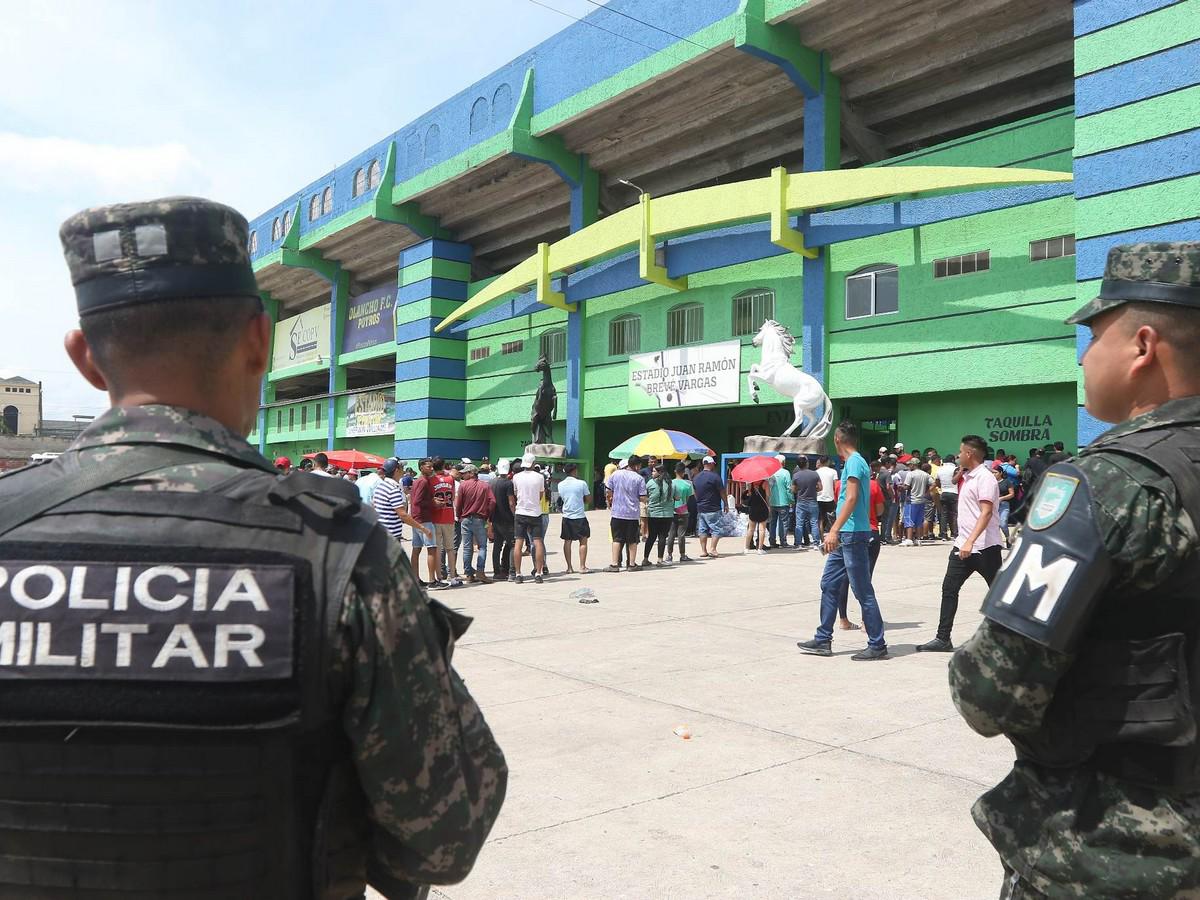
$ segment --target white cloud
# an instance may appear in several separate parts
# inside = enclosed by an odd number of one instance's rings
[[[0,184],[17,191],[40,192],[88,185],[102,193],[133,191],[137,196],[147,196],[185,180],[194,180],[200,173],[199,165],[187,148],[178,142],[146,146],[121,146],[55,137],[34,137],[11,132],[0,132]]]

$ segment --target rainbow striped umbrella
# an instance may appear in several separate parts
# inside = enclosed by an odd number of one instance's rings
[[[689,434],[675,430],[660,429],[633,436],[620,444],[611,451],[609,457],[616,459],[627,458],[633,455],[644,456],[655,456],[662,459],[674,459],[697,458],[714,454],[711,449]]]

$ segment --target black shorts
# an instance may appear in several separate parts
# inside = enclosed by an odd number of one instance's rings
[[[836,501],[817,501],[818,507],[819,515],[823,517],[829,515],[833,515],[836,510]]]
[[[516,540],[531,544],[535,541],[542,540],[544,536],[541,516],[528,516],[517,514],[515,518],[514,536]]]
[[[576,541],[590,537],[590,525],[587,518],[568,518],[564,516],[561,522],[561,539],[565,541]]]
[[[641,532],[639,519],[624,519],[613,517],[611,521],[612,542],[623,544],[635,544],[640,542]]]

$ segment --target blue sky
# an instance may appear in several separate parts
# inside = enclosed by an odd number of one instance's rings
[[[76,374],[62,349],[62,335],[77,324],[72,288],[56,236],[60,221],[85,206],[174,194],[196,194],[229,203],[250,217],[569,24],[571,19],[526,0],[394,0],[390,3],[342,2],[276,3],[92,2],[23,4],[7,13],[0,34],[0,272],[0,373],[43,381],[46,418],[101,413],[108,402]],[[578,18],[596,9],[589,0],[540,0]]]

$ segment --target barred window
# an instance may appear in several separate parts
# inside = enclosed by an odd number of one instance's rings
[[[501,349],[502,354],[511,354],[523,352],[523,340],[517,340],[503,343]]]
[[[254,254],[258,248],[257,231],[251,231],[249,240],[248,251],[250,254]]]
[[[566,332],[560,329],[546,331],[540,336],[539,347],[539,355],[545,357],[551,365],[563,363],[566,357]]]
[[[321,204],[322,208],[321,211],[323,215],[332,212],[333,206],[333,188],[331,186],[324,188]]]
[[[282,409],[277,409],[276,424],[275,431],[282,431]]]
[[[479,347],[471,349],[470,356],[471,361],[477,361],[488,358],[490,355],[490,347]]]
[[[308,409],[307,405],[301,408],[301,420],[300,424],[302,429],[307,428]]]
[[[934,278],[950,277],[986,271],[990,270],[990,250],[985,250],[936,260],[934,262]]]
[[[677,346],[701,342],[703,338],[703,306],[699,303],[687,303],[674,307],[668,311],[667,334],[667,346]]]
[[[377,159],[369,164],[367,177],[368,183],[368,188],[373,189],[379,186],[381,179],[381,166]]]
[[[291,229],[292,221],[292,214],[290,210],[284,213],[282,223],[281,237],[285,237]]]
[[[1075,235],[1062,235],[1053,238],[1031,241],[1029,245],[1029,256],[1031,261],[1039,261],[1075,255]]]
[[[609,356],[623,356],[640,352],[640,315],[622,315],[611,320],[609,327]]]
[[[295,408],[291,406],[288,410],[288,421],[289,419],[288,430],[290,431],[294,429],[295,425]]]
[[[319,401],[315,406],[314,427],[319,429],[321,425],[321,404]]]
[[[363,194],[367,190],[366,174],[365,169],[361,168],[354,173],[352,189],[352,197],[357,197]]]
[[[277,217],[273,220],[271,233],[273,241],[279,240],[282,235],[281,228],[281,220]]]
[[[877,264],[860,269],[846,278],[845,299],[845,319],[852,319],[898,312],[899,307],[898,288],[898,267],[891,264]]]
[[[775,295],[773,291],[762,288],[743,292],[734,297],[732,303],[732,336],[751,335],[756,334],[766,319],[775,319]]]
[[[320,200],[319,195],[313,195],[310,200],[308,215],[309,221],[311,222],[317,219],[321,215]]]

